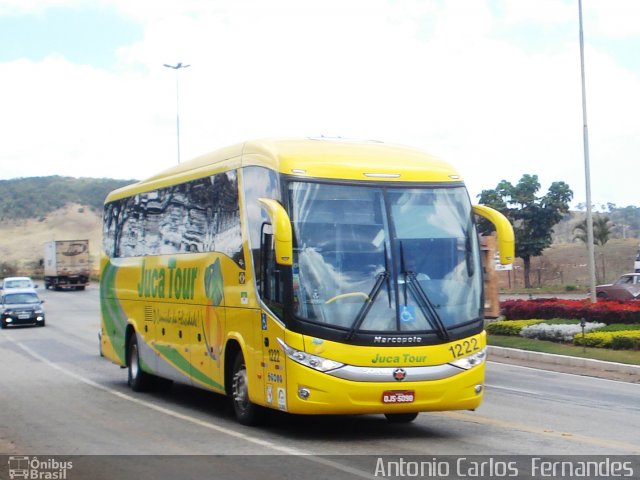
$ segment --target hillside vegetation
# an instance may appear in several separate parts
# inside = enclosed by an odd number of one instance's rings
[[[115,189],[132,183],[136,180],[121,180],[107,179],[77,178],[57,176],[35,177],[6,180],[0,180],[0,221],[26,219],[42,219],[48,214],[62,208],[71,203],[81,205],[95,211],[101,211],[106,194]]]

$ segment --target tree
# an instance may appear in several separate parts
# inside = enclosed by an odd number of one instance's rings
[[[601,249],[600,253],[602,268],[602,277],[598,281],[599,283],[603,283],[606,276],[604,254],[603,250],[606,244],[611,237],[612,233],[613,224],[608,216],[604,215],[598,215],[593,218],[593,243]],[[588,241],[587,224],[587,220],[585,219],[574,226],[574,238],[581,241],[586,245]]]
[[[545,248],[551,245],[553,228],[569,210],[569,203],[573,197],[573,192],[566,183],[561,181],[552,183],[547,193],[540,198],[536,195],[540,188],[540,184],[537,175],[524,174],[516,186],[503,179],[494,190],[483,190],[479,196],[479,203],[489,206],[501,212],[510,220],[514,229],[516,246],[515,251],[516,256],[523,259],[525,287],[530,289],[530,263],[531,257],[540,256]],[[488,224],[480,222],[480,230],[484,233],[489,233],[491,228]]]

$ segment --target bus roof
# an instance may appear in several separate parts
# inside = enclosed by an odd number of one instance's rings
[[[320,137],[314,138],[253,140],[220,149],[172,167],[147,179],[111,192],[107,198],[107,202],[153,189],[184,182],[219,172],[251,165],[265,167],[281,173],[306,178],[318,178],[344,180],[408,182],[435,182],[440,183],[461,182],[461,176],[451,165],[418,149],[374,141],[358,141]]]

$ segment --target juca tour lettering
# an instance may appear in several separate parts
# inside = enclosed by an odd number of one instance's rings
[[[162,266],[153,268],[146,268],[146,260],[143,260],[140,273],[140,277],[137,287],[139,297],[187,299],[194,299],[195,285],[199,269],[196,267],[178,267],[175,259],[170,259],[167,267]]]

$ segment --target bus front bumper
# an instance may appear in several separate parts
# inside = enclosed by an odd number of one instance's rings
[[[466,370],[457,368],[443,378],[425,379],[418,381],[411,381],[411,375],[407,374],[407,378],[389,381],[363,381],[341,378],[317,371],[289,360],[286,365],[287,375],[286,410],[295,414],[374,414],[458,410],[471,410],[477,408],[482,401],[485,371],[485,362]]]

